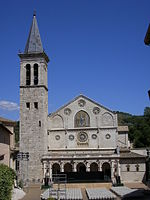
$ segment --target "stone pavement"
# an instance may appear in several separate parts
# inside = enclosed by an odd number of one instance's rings
[[[94,188],[98,187],[100,188],[104,188],[104,187],[108,189],[111,187],[111,183],[80,183],[70,184],[70,183],[65,185],[67,186],[65,187],[70,188],[81,188],[82,193],[83,197],[83,200],[88,200],[88,199],[85,192],[85,188]],[[40,189],[40,185],[30,185],[29,189],[27,191],[27,189],[25,190],[26,194],[26,196],[22,199],[20,200],[42,200],[40,199],[40,195],[43,191]],[[146,187],[143,183],[125,183],[124,185],[130,188],[136,188],[143,189],[147,189],[147,185]],[[147,198],[142,198],[142,200],[147,200]],[[54,185],[54,187],[58,187],[56,186]],[[117,198],[118,200],[121,198]],[[149,196],[148,199],[150,199]]]
[[[132,183],[133,182],[129,183],[124,183],[124,185],[130,188],[143,189],[147,189],[148,187],[144,184],[140,182],[136,182]]]
[[[26,194],[24,198],[20,200],[41,200],[40,196],[42,192],[42,190],[40,188],[41,185],[31,185],[28,189],[26,188],[25,190]]]

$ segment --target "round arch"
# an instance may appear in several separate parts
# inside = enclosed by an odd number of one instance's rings
[[[86,172],[86,167],[84,163],[78,163],[77,166],[77,172]]]
[[[98,170],[98,164],[96,162],[92,162],[94,163],[91,163],[90,168],[90,172],[97,172]]]
[[[104,179],[106,176],[107,179],[111,179],[111,168],[109,163],[108,162],[104,162],[102,166],[102,170],[104,174]]]
[[[90,118],[87,112],[86,112],[82,110],[78,111],[80,112],[77,112],[74,118],[74,127],[90,127]]]
[[[52,166],[52,174],[56,174],[60,173],[60,165],[58,163],[54,163]]]
[[[64,166],[64,172],[72,172],[72,165],[70,163],[66,163]]]

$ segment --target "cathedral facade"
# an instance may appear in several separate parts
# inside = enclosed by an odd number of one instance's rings
[[[29,152],[29,162],[20,161],[20,168],[21,178],[26,181],[33,182],[41,182],[47,173],[52,178],[53,174],[57,174],[66,173],[68,181],[90,181],[94,180],[101,181],[114,181],[116,174],[120,177],[122,181],[142,181],[145,174],[145,157],[130,151],[128,137],[128,127],[124,126],[118,126],[117,114],[83,95],[80,95],[55,112],[48,115],[48,95],[47,72],[49,59],[46,53],[44,52],[36,19],[34,14],[30,31],[24,52],[19,54],[20,60],[20,152]]]

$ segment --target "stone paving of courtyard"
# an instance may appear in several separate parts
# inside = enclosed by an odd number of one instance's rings
[[[83,200],[88,200],[85,190],[85,188],[105,188],[110,189],[112,185],[110,184],[112,183],[79,183],[81,184],[75,183],[77,184],[67,184],[66,187],[69,188],[81,188],[82,196],[83,196]],[[40,196],[43,191],[41,191],[40,186],[41,185],[31,185],[28,190],[26,188],[26,196],[22,199],[20,200],[41,200]],[[136,188],[142,190],[140,189],[145,190],[149,189],[147,187],[147,186],[142,183],[128,183],[124,184],[124,185],[130,188]],[[143,200],[150,200],[150,193],[148,194],[143,196],[142,199]],[[119,196],[118,198],[117,196],[117,200],[120,200]],[[137,199],[141,199],[140,196],[139,198],[135,198]],[[133,197],[132,200],[134,200]],[[56,187],[55,185],[54,187]]]

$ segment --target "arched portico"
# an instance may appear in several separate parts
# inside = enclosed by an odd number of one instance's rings
[[[104,162],[102,165],[102,170],[104,174],[104,179],[111,179],[111,167],[109,163],[108,162]]]
[[[66,173],[71,172],[72,172],[72,165],[70,163],[66,163],[64,166],[64,172],[68,172]]]
[[[84,163],[78,163],[77,166],[77,172],[86,172],[86,167]]]
[[[98,170],[98,164],[95,162],[94,162],[90,164],[90,172],[97,172]]]
[[[52,174],[56,174],[60,173],[60,165],[58,163],[54,163],[52,166]]]

